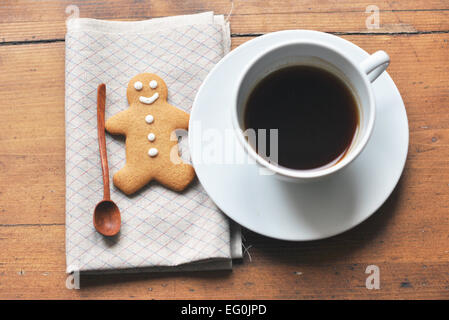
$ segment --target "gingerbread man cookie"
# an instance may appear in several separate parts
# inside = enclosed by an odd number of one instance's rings
[[[154,179],[170,189],[177,191],[183,191],[195,177],[194,170],[192,166],[182,162],[178,156],[177,139],[172,136],[176,129],[188,129],[189,115],[185,112],[171,105],[167,101],[168,90],[164,81],[157,74],[143,73],[132,78],[127,87],[127,96],[129,108],[113,116],[106,121],[106,130],[112,134],[118,134],[126,136],[126,165],[113,176],[114,185],[128,195],[133,194]]]

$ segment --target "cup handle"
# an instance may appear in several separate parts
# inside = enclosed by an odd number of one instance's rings
[[[384,51],[381,50],[376,52],[369,57],[364,60],[360,65],[361,68],[366,74],[371,83],[375,81],[387,68],[390,62],[390,58],[388,54]]]

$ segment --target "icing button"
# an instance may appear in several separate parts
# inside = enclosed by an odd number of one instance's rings
[[[145,117],[145,121],[149,124],[150,124],[154,121],[154,117],[152,115],[148,115]]]
[[[148,152],[148,154],[150,157],[154,157],[158,154],[158,150],[155,148],[150,148]]]
[[[154,141],[156,137],[154,133],[149,133],[148,136],[148,140],[152,142],[153,141]]]

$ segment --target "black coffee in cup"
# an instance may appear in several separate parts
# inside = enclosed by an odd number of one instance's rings
[[[356,99],[351,89],[340,78],[328,71],[319,67],[302,65],[284,67],[268,75],[257,84],[249,95],[245,106],[244,121],[245,129],[267,129],[278,129],[278,164],[286,168],[303,170],[329,167],[340,161],[348,151],[356,134],[359,124],[359,113]],[[270,150],[270,140],[267,138],[265,150]],[[260,142],[256,140],[256,145],[252,146],[255,150]],[[264,157],[270,155],[258,153]]]

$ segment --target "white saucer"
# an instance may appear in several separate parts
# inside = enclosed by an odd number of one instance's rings
[[[274,176],[260,175],[257,164],[205,164],[201,153],[208,141],[199,142],[195,137],[209,129],[223,133],[227,129],[232,129],[229,112],[233,103],[228,92],[235,89],[235,81],[248,60],[266,47],[275,43],[303,38],[322,39],[333,45],[338,46],[356,61],[361,61],[369,55],[364,50],[346,40],[332,35],[314,31],[295,30],[278,32],[265,35],[245,43],[234,50],[218,63],[206,78],[197,95],[192,109],[190,122],[189,141],[192,162],[200,181],[211,198],[224,213],[243,226],[255,232],[278,239],[303,241],[321,239],[341,233],[359,224],[370,216],[381,206],[391,193],[399,180],[405,164],[408,148],[409,131],[406,112],[401,96],[390,76],[384,72],[373,84],[377,108],[376,121],[372,136],[366,147],[357,159],[341,172],[327,180],[313,183],[297,184],[281,181]],[[236,143],[241,152],[243,147]]]

